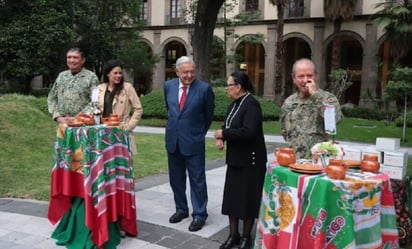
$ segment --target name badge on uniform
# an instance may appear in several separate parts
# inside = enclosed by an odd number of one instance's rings
[[[324,106],[324,121],[325,133],[333,135],[336,135],[336,127],[335,110],[335,106],[327,104],[325,105]]]

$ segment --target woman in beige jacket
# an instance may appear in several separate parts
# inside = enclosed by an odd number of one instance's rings
[[[103,117],[107,117],[111,114],[118,114],[121,121],[125,124],[128,131],[132,132],[141,118],[143,111],[142,105],[133,85],[127,82],[124,82],[123,71],[123,67],[119,61],[115,60],[110,60],[103,66],[103,83],[98,85],[99,91],[99,106],[103,111]],[[136,145],[132,135],[130,135],[130,149],[133,154],[137,153]]]

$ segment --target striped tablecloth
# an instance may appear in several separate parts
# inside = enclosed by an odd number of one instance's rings
[[[72,206],[74,196],[84,199],[85,225],[90,229],[93,242],[99,248],[109,240],[108,223],[120,222],[121,229],[132,235],[137,235],[136,210],[134,191],[134,181],[132,160],[129,148],[129,134],[121,127],[108,127],[100,125],[92,126],[68,127],[62,124],[57,127],[57,134],[54,151],[53,166],[51,176],[51,190],[48,217],[52,224],[56,224]]]
[[[293,172],[288,168],[273,163],[268,168],[265,181],[254,249],[259,249],[332,248],[399,248],[393,195],[391,191],[388,176],[384,174],[366,174],[351,170],[344,180],[332,180],[324,174],[309,175]]]

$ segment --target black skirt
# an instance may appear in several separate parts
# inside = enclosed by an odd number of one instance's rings
[[[224,188],[222,208],[222,214],[236,217],[241,219],[256,218],[258,217],[261,202],[261,198],[265,174],[267,166],[263,165],[258,167],[254,166],[248,167],[234,167],[228,166],[227,168]]]

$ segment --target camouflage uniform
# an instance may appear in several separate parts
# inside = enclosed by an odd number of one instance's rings
[[[324,131],[324,105],[329,104],[335,106],[336,118],[337,123],[342,117],[340,105],[336,97],[332,94],[319,88],[316,93],[305,99],[301,99],[298,92],[293,94],[287,98],[281,108],[280,121],[282,135],[289,146],[295,149],[297,158],[306,158],[310,156],[310,150],[313,145],[319,142],[328,141],[328,135]]]
[[[99,82],[97,76],[92,72],[86,69],[82,69],[81,71],[74,75],[68,70],[61,72],[58,76],[48,95],[48,109],[55,120],[57,117],[74,116],[81,112],[84,107],[91,101],[91,87],[97,85]]]

